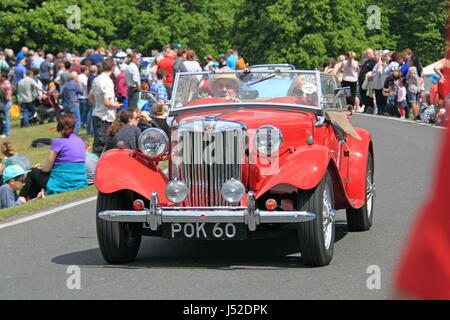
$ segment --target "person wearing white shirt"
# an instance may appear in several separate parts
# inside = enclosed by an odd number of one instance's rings
[[[94,130],[94,139],[92,152],[99,156],[100,156],[104,149],[107,130],[115,119],[116,114],[116,110],[122,106],[122,104],[114,102],[115,94],[113,81],[110,76],[113,72],[115,64],[111,58],[106,58],[102,63],[103,67],[103,71],[93,82],[91,91],[88,97],[89,101],[94,107],[92,115],[92,118]]]
[[[375,91],[376,102],[377,108],[377,115],[387,115],[385,108],[386,104],[387,97],[384,97],[383,94],[384,83],[387,77],[388,76],[386,72],[388,65],[387,65],[385,56],[382,56],[382,53],[379,51],[375,51],[375,59],[377,63],[372,71],[374,75],[372,82],[372,86]]]
[[[88,80],[89,68],[85,66],[82,66],[80,70],[81,70],[81,72],[78,76],[79,82],[84,90],[85,94],[85,95],[79,97],[80,110],[81,126],[82,127],[86,126],[88,116],[89,108],[89,103],[87,98],[88,88]]]
[[[140,59],[138,54],[133,54],[132,59],[125,73],[127,86],[128,86],[128,90],[127,94],[128,100],[128,104],[129,108],[133,110],[137,109],[137,105],[139,98],[139,89],[141,84],[139,68],[138,67],[140,63]]]
[[[195,60],[196,56],[196,55],[195,51],[191,50],[188,50],[186,56],[186,61],[183,62],[183,63],[187,70],[187,72],[201,72],[203,71],[199,63]],[[197,75],[197,77],[200,82],[201,76],[201,75]]]
[[[347,60],[343,61],[339,71],[342,73],[342,84],[341,82],[342,87],[350,87],[351,91],[351,96],[347,98],[347,103],[355,107],[355,100],[357,88],[358,74],[360,70],[359,63],[355,59],[355,53],[349,50],[346,55]]]

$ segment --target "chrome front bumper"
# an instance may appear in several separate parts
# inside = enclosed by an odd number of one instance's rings
[[[99,218],[107,221],[118,222],[146,223],[152,231],[155,231],[164,223],[245,223],[248,227],[249,231],[255,231],[257,226],[264,223],[299,223],[309,221],[315,219],[315,213],[303,211],[262,211],[256,208],[256,202],[253,191],[248,193],[248,203],[247,207],[160,207],[157,192],[152,193],[150,201],[150,208],[140,211],[128,211],[110,210],[98,212]]]

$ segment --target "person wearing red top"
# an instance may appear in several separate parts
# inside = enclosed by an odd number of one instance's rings
[[[450,204],[448,200],[450,196],[450,167],[447,162],[450,157],[450,130],[446,130],[434,179],[434,184],[428,195],[428,198],[421,210],[420,216],[417,220],[409,241],[406,252],[398,269],[395,281],[395,298],[405,299],[450,300]]]
[[[125,72],[127,68],[127,64],[121,64],[120,67],[120,71],[119,75],[115,78],[115,94],[117,98],[119,103],[123,103],[123,105],[120,109],[120,110],[124,109],[128,107],[128,101],[127,97],[128,91],[128,86],[126,82],[126,77]]]
[[[162,69],[166,71],[166,78],[164,82],[164,84],[167,90],[170,100],[172,90],[173,78],[173,66],[175,62],[177,56],[175,52],[172,50],[170,50],[167,56],[164,57],[158,64],[158,69]]]
[[[438,91],[440,100],[440,108],[445,107],[449,104],[447,100],[449,99],[450,95],[450,48],[447,48],[445,52],[445,58],[436,63],[434,70],[439,77],[438,87]]]

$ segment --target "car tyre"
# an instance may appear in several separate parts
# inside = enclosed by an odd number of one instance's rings
[[[126,263],[134,260],[138,253],[142,236],[138,232],[137,225],[132,223],[114,222],[103,220],[98,217],[98,213],[105,210],[130,210],[126,206],[128,202],[122,191],[113,193],[109,194],[99,193],[97,200],[97,213],[96,217],[97,235],[100,249],[105,260],[109,263]]]
[[[300,251],[304,262],[307,266],[319,267],[328,265],[332,259],[334,246],[335,234],[335,226],[334,219],[335,213],[334,209],[333,188],[330,176],[327,171],[318,186],[309,190],[302,190],[298,193],[297,200],[297,206],[298,210],[312,212],[316,214],[316,218],[310,221],[298,224],[298,235],[300,247]]]
[[[373,159],[371,153],[369,153],[367,162],[366,177],[366,197],[364,205],[358,209],[346,209],[347,223],[349,231],[366,231],[370,229],[373,223],[374,193],[374,183],[373,176],[374,172],[373,163]]]

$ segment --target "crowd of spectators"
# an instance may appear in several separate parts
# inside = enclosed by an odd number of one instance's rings
[[[350,93],[347,98],[347,103],[352,106],[354,111],[396,117],[403,119],[410,119],[420,122],[444,125],[446,121],[444,103],[446,95],[440,87],[444,86],[445,78],[440,71],[443,67],[442,61],[435,65],[435,74],[430,79],[432,86],[430,90],[425,90],[423,66],[418,58],[411,49],[405,49],[402,53],[385,50],[374,51],[370,48],[363,52],[361,61],[357,61],[354,52],[348,51],[345,56],[340,56],[334,61],[325,61],[321,71],[333,74],[342,87],[349,87]]]
[[[32,167],[15,163],[2,164],[3,183],[14,180],[10,187],[10,191],[19,185],[23,175],[25,179],[17,199],[29,199],[83,187],[93,182],[92,167],[104,151],[117,147],[119,141],[127,147],[136,149],[139,133],[149,127],[157,127],[168,133],[167,114],[167,103],[171,97],[173,83],[177,72],[189,72],[212,71],[224,68],[239,70],[249,67],[244,57],[235,49],[229,49],[216,60],[211,54],[200,60],[195,51],[184,48],[178,43],[162,46],[161,51],[153,50],[149,56],[132,49],[123,50],[112,46],[106,48],[94,47],[82,53],[66,50],[55,55],[41,50],[30,50],[24,46],[16,56],[11,49],[0,50],[0,129],[3,139],[11,134],[10,108],[14,102],[20,105],[21,117],[20,127],[26,127],[37,121],[53,121],[58,115],[58,126],[63,136],[52,143],[46,163]],[[446,58],[435,67],[436,75],[430,78],[434,85],[429,93],[424,90],[423,68],[418,57],[409,48],[400,53],[384,50],[375,51],[369,48],[362,53],[361,61],[357,61],[355,52],[350,51],[333,61],[326,61],[320,71],[333,74],[343,87],[350,87],[350,93],[346,100],[356,112],[375,113],[379,115],[413,119],[417,121],[442,123],[445,118],[444,98],[441,87],[445,86]],[[152,92],[158,100],[149,102],[140,98],[142,90]],[[85,150],[90,147],[88,138],[84,136],[84,142],[77,136],[84,134],[93,136],[92,153]],[[4,170],[13,165],[19,165],[24,171],[12,170],[18,176],[12,177],[10,172]],[[70,178],[74,185],[66,185],[68,173],[78,175]],[[48,117],[48,110],[38,110],[54,108],[55,117]],[[18,157],[12,153],[4,153],[6,158]],[[90,177],[86,175],[88,162],[91,167]],[[37,119],[41,113],[47,115],[48,119]]]
[[[0,189],[0,209],[56,193],[82,188],[93,183],[96,163],[103,152],[116,147],[118,142],[128,148],[137,149],[137,139],[141,131],[151,127],[159,127],[169,135],[169,127],[166,120],[168,113],[167,103],[171,97],[173,83],[176,72],[195,72],[214,70],[227,67],[233,70],[247,68],[247,63],[237,50],[229,49],[216,60],[211,54],[200,60],[195,51],[184,48],[178,43],[162,46],[162,51],[153,50],[149,57],[133,49],[124,50],[111,46],[107,48],[93,47],[83,53],[67,50],[55,54],[39,49],[34,51],[24,46],[16,55],[12,49],[0,49],[0,133],[2,138],[10,137],[11,131],[10,110],[14,103],[20,106],[20,127],[27,127],[38,122],[57,120],[57,130],[61,133],[61,137],[53,141],[45,162],[31,167],[27,157],[16,152],[10,141],[4,142],[2,149],[5,158],[0,169],[3,185]],[[158,100],[151,102],[140,99],[142,89],[154,93]],[[92,152],[89,152],[90,145],[88,136],[93,136]],[[80,138],[84,131],[87,136]]]

